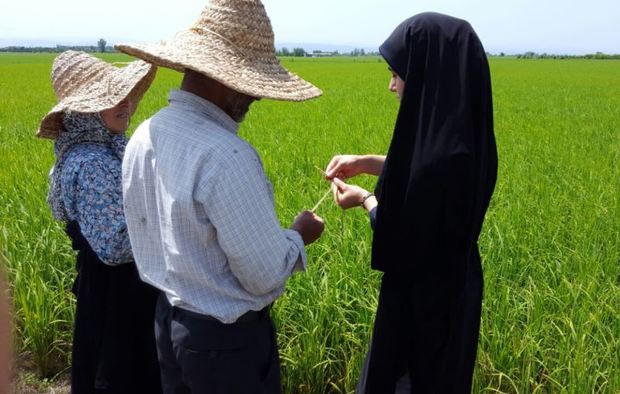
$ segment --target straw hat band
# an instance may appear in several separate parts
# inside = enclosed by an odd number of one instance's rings
[[[289,80],[290,74],[282,68],[276,57],[265,53],[258,53],[245,48],[245,50],[231,43],[224,37],[216,33],[205,30],[201,32],[206,34],[197,34],[192,30],[186,32],[182,32],[178,34],[171,46],[178,47],[191,47],[200,46],[209,48],[210,61],[214,62],[227,69],[222,71],[232,76],[252,75],[252,79],[257,78],[261,79],[268,74],[268,82],[275,78],[278,84],[281,79]],[[204,53],[199,53],[196,60],[204,61]]]
[[[273,49],[266,51],[262,48],[255,45],[251,45],[252,37],[248,37],[248,44],[246,45],[238,39],[236,43],[218,32],[202,27],[195,26],[189,29],[189,32],[194,33],[195,36],[189,40],[202,40],[210,42],[210,45],[221,51],[225,50],[231,55],[236,55],[242,62],[248,59],[252,59],[252,63],[260,63],[264,66],[266,64],[271,64],[279,70],[280,66],[278,61],[272,54]],[[182,32],[178,38],[182,38],[183,32]]]
[[[209,35],[213,35],[220,39],[232,47],[236,51],[240,53],[246,52],[239,46],[232,41],[221,34],[209,29],[199,26],[195,26],[191,28],[190,27],[189,31],[193,32],[200,36],[205,36],[205,39]]]

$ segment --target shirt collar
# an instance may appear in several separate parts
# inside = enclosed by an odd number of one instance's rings
[[[212,119],[226,130],[236,135],[240,125],[236,122],[220,108],[211,102],[190,92],[179,90],[174,90],[170,92],[168,100],[171,106],[181,106],[186,110],[202,113]]]

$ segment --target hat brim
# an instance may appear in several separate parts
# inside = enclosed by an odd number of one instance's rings
[[[51,110],[42,120],[36,137],[53,139],[57,138],[62,130],[63,113],[69,111],[83,113],[97,113],[114,107],[127,98],[132,104],[132,116],[139,103],[156,76],[156,66],[142,61],[134,61],[128,65],[115,71],[101,80],[81,87],[78,93],[64,99],[54,106]]]
[[[117,50],[162,67],[170,68],[182,72],[187,69],[195,71],[212,78],[238,92],[258,98],[263,98],[286,101],[303,101],[322,96],[322,91],[315,86],[282,67],[276,57],[266,59],[248,55],[222,41],[220,37],[214,35],[206,37],[188,30],[180,33],[170,42],[159,44],[119,44],[115,46]]]

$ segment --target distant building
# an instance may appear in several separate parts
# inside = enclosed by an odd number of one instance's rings
[[[322,57],[337,56],[338,54],[337,52],[321,51],[314,51],[311,53],[307,53],[307,56],[312,57]]]

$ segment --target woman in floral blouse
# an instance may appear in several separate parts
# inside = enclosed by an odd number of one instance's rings
[[[59,103],[43,118],[37,136],[55,140],[54,147],[56,162],[50,174],[48,201],[55,219],[66,223],[66,230],[77,252],[77,276],[73,288],[77,301],[73,342],[71,384],[73,393],[159,393],[161,389],[153,326],[154,309],[157,293],[154,289],[141,281],[134,263],[123,211],[121,168],[126,139],[124,135],[136,106],[154,78],[155,67],[139,60],[119,69],[84,52],[67,51],[56,57],[52,70],[52,81]]]

